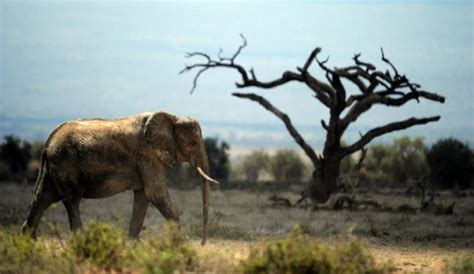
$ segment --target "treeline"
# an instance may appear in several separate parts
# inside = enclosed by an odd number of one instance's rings
[[[359,172],[361,176],[361,182],[374,186],[404,187],[411,183],[422,180],[426,177],[432,185],[438,189],[465,189],[473,186],[474,174],[474,152],[468,145],[454,138],[440,139],[428,148],[424,143],[422,138],[402,137],[394,140],[392,144],[377,144],[369,147],[366,158]]]
[[[287,190],[290,184],[304,183],[312,172],[299,154],[293,150],[289,149],[281,149],[271,154],[262,149],[253,151],[240,161],[230,162],[229,155],[230,146],[224,141],[220,141],[214,138],[205,138],[205,144],[210,164],[211,176],[221,182],[219,189],[239,188],[237,189],[282,190]],[[199,177],[194,169],[186,163],[179,163],[174,168],[168,169],[167,179],[173,185],[182,188],[192,188],[199,184]]]
[[[0,146],[0,181],[7,181],[26,182],[35,180],[39,167],[39,160],[44,142],[35,142],[31,143],[12,135],[6,135],[4,138]]]
[[[357,187],[373,190],[384,188],[405,188],[427,178],[431,186],[437,189],[465,189],[474,186],[474,151],[466,144],[454,138],[441,139],[429,147],[424,143],[423,138],[400,137],[396,139],[390,144],[377,144],[369,146],[362,162],[358,162],[361,156],[360,152],[344,159],[341,164],[340,179],[342,185],[347,179],[357,182]],[[226,142],[213,138],[205,138],[205,144],[210,164],[211,176],[222,182],[218,188],[225,189],[231,188],[276,191],[289,189],[290,185],[305,184],[311,177],[313,171],[312,167],[303,155],[291,149],[280,149],[272,153],[262,149],[254,150],[238,161],[231,162],[229,158],[230,147]],[[199,185],[199,178],[194,169],[187,164],[179,164],[168,171],[168,180],[172,186],[183,188],[191,188]]]
[[[392,188],[405,187],[411,183],[425,178],[429,178],[430,183],[438,189],[464,189],[474,186],[474,151],[466,144],[454,138],[442,139],[430,146],[426,146],[422,138],[401,137],[396,139],[390,144],[375,144],[368,148],[361,163],[358,163],[360,153],[344,159],[341,166],[341,180],[348,177],[356,177],[360,187],[371,188],[378,188],[385,187]],[[250,187],[260,182],[265,187],[273,188],[268,182],[281,185],[282,189],[291,184],[301,183],[309,180],[313,170],[304,157],[292,149],[281,149],[271,153],[264,150],[254,150],[239,161],[231,163],[229,156],[230,146],[225,141],[221,141],[216,138],[206,138],[205,143],[211,170],[211,176],[222,182],[221,188],[238,187]],[[40,154],[43,146],[43,142],[36,142],[30,143],[12,135],[4,136],[3,141],[0,146],[0,181],[34,182],[38,170]],[[199,177],[194,169],[185,163],[180,163],[168,170],[167,177],[170,185],[180,188],[192,188],[198,184]]]

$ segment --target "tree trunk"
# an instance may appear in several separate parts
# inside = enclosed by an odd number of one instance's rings
[[[330,197],[337,189],[337,184],[339,176],[340,159],[334,158],[336,159],[325,159],[321,160],[320,167],[316,168],[313,173],[312,180],[310,183],[310,189],[311,197],[314,202],[321,203],[325,203]]]
[[[315,170],[313,173],[313,179],[310,185],[310,191],[313,202],[325,203],[337,189],[337,185],[341,160],[340,154],[341,148],[341,139],[343,131],[340,126],[340,121],[339,117],[344,107],[336,99],[335,106],[331,109],[329,125],[327,128],[326,141],[324,147],[322,158],[317,162],[315,164]]]

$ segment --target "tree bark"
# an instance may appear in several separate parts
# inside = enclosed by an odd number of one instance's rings
[[[313,171],[312,181],[310,181],[310,191],[313,202],[320,203],[325,203],[330,197],[337,189],[337,184],[339,177],[340,159],[323,159],[321,162],[320,167],[316,168],[314,172]]]

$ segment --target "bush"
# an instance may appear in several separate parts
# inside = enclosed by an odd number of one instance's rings
[[[263,150],[255,150],[244,158],[240,165],[240,169],[244,176],[245,180],[253,182],[261,180],[265,173],[269,174],[270,168],[271,159],[267,152]]]
[[[229,157],[228,153],[230,146],[224,141],[219,142],[217,138],[205,138],[204,142],[209,162],[210,172],[211,177],[220,180],[227,180],[229,175],[230,169]]]
[[[457,187],[464,188],[468,188],[473,178],[474,168],[473,153],[469,146],[456,139],[451,138],[447,139],[442,139],[437,142],[427,151],[426,155],[431,172],[431,178],[436,185],[443,188],[452,188]]]
[[[114,270],[135,272],[139,270],[143,273],[168,273],[183,272],[197,267],[197,253],[175,223],[166,224],[163,230],[155,235],[149,235],[142,241],[126,241],[122,231],[110,224],[90,222],[81,229],[73,233],[65,243],[42,239],[35,241],[30,236],[4,230],[0,230],[0,273],[93,273]]]
[[[27,168],[28,163],[31,158],[31,144],[25,141],[22,142],[19,138],[12,135],[4,136],[4,141],[0,145],[0,159],[3,163],[2,166],[2,170],[0,170],[2,179],[11,180],[21,181]],[[8,172],[5,172],[5,164],[8,169]]]
[[[0,232],[0,273],[62,273],[67,272],[66,268],[73,269],[74,267],[69,261],[57,254],[49,254],[47,246],[43,241],[35,241],[28,235],[19,234],[15,232],[11,232],[1,229]]]
[[[12,174],[8,165],[4,161],[0,160],[0,181],[7,181],[11,180],[12,176]]]
[[[175,271],[182,272],[193,266],[196,260],[196,252],[188,242],[185,235],[182,233],[177,225],[173,223],[169,223],[165,225],[164,230],[155,235],[150,235],[142,242],[135,241],[131,242],[126,241],[122,231],[109,224],[90,222],[81,230],[74,233],[69,240],[66,252],[66,256],[75,258],[80,263],[89,263],[100,268],[121,270],[126,267],[131,267],[140,269],[144,273],[174,273]]]
[[[446,272],[449,273],[466,273],[466,274],[470,273],[474,273],[474,254],[466,254],[464,255],[456,258],[451,262],[447,264],[446,268]]]
[[[191,270],[196,264],[197,258],[197,254],[194,248],[189,243],[186,237],[175,223],[169,223],[165,225],[164,230],[156,235],[151,235],[142,243],[135,243],[129,254],[129,259],[137,263],[141,269],[143,273],[168,273],[183,272],[187,270]]]
[[[270,166],[271,172],[275,180],[282,181],[298,181],[302,180],[305,169],[305,165],[300,156],[294,151],[290,149],[279,149],[271,159],[271,164]]]
[[[425,155],[426,153],[426,148],[422,138],[411,138],[406,136],[395,139],[392,148],[394,151],[392,162],[392,175],[396,181],[397,184],[406,184],[410,178],[415,179],[421,179],[424,175],[428,174],[428,168]]]
[[[387,270],[376,267],[373,257],[370,255],[362,244],[356,241],[337,245],[334,249],[320,242],[312,239],[302,234],[300,226],[296,226],[291,235],[286,238],[269,242],[265,247],[252,250],[248,261],[243,261],[241,267],[243,273],[382,273]]]
[[[411,179],[419,179],[428,173],[428,167],[425,155],[426,149],[422,138],[401,137],[394,140],[393,144],[389,145],[385,144],[376,144],[371,146],[368,151],[365,161],[368,170],[367,179],[374,184],[380,184],[396,186],[404,186]]]
[[[95,265],[109,269],[110,268],[121,268],[124,264],[126,255],[125,238],[122,231],[115,228],[112,224],[99,223],[92,221],[80,230],[73,233],[69,240],[66,252],[74,257],[80,262],[89,262]]]

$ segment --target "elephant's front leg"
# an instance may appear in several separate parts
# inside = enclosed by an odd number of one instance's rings
[[[179,223],[179,216],[177,211],[173,205],[171,199],[166,183],[165,178],[164,167],[160,166],[156,171],[152,172],[151,169],[143,169],[142,176],[145,181],[144,184],[144,190],[146,198],[158,209],[165,219],[169,221],[173,221]]]
[[[174,207],[172,203],[166,184],[162,184],[164,185],[157,188],[153,188],[153,191],[149,192],[147,196],[148,200],[150,200],[153,205],[158,209],[165,219],[169,221],[173,221],[179,224],[179,216],[177,211]],[[144,193],[147,193],[146,189]]]
[[[134,190],[134,195],[133,210],[129,230],[129,237],[134,238],[138,238],[138,236],[142,227],[146,214],[148,208],[149,202],[145,195],[144,189]]]

